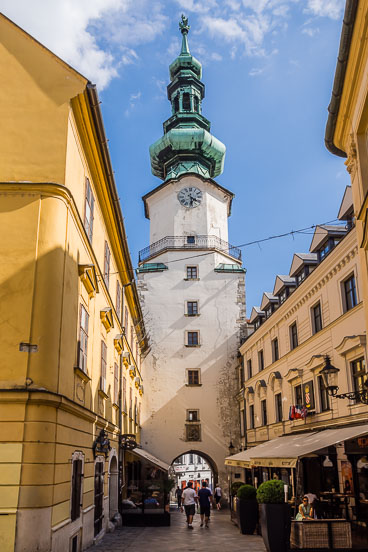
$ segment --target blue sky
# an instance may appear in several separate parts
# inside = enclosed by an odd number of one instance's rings
[[[170,106],[166,96],[166,86],[169,81],[168,66],[180,51],[179,18],[183,12],[190,18],[189,44],[192,54],[201,61],[206,92],[202,112],[212,123],[212,133],[227,146],[224,173],[216,180],[235,194],[229,225],[229,241],[236,245],[335,219],[344,190],[349,181],[342,159],[332,156],[324,147],[324,135],[340,37],[345,0],[85,0],[31,0],[0,0],[1,11],[83,74],[98,86],[109,147],[122,206],[133,264],[137,266],[137,252],[149,243],[149,222],[144,218],[142,196],[161,182],[151,174],[148,147],[162,135],[162,122],[170,116]],[[243,261],[246,268],[247,310],[249,316],[252,305],[259,305],[263,291],[272,291],[276,274],[288,274],[293,253],[308,251],[311,237],[308,233],[243,248]]]

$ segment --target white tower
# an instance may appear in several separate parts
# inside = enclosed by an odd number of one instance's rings
[[[227,455],[230,442],[237,444],[239,434],[238,411],[235,395],[237,391],[237,353],[245,320],[245,285],[240,250],[228,244],[227,218],[230,214],[233,194],[212,180],[222,172],[225,152],[225,146],[210,134],[210,122],[201,115],[201,101],[204,96],[204,86],[201,81],[201,64],[189,54],[187,38],[188,28],[187,21],[184,17],[180,26],[183,37],[182,51],[170,67],[171,82],[168,87],[168,95],[172,105],[172,116],[164,124],[164,136],[150,147],[153,174],[163,179],[163,183],[143,197],[146,217],[150,219],[150,245],[139,253],[138,285],[151,348],[145,360],[145,386],[149,388],[142,416],[142,445],[149,451],[169,463],[182,454],[193,452],[202,455],[208,462],[226,490],[224,459]]]

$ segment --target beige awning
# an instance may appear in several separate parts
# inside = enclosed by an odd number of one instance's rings
[[[225,458],[225,465],[234,466],[249,468],[258,466],[275,467],[295,467],[298,459],[307,456],[316,456],[316,452],[327,447],[346,440],[368,433],[368,424],[359,426],[345,427],[335,429],[291,435],[282,436],[266,442],[229,457]]]
[[[170,466],[163,461],[157,458],[147,451],[141,448],[135,448],[135,449],[128,451],[148,461],[156,466],[162,470],[167,471],[169,470]]]

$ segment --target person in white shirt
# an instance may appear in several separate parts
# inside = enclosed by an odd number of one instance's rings
[[[198,501],[198,497],[195,491],[192,487],[192,482],[188,482],[188,486],[184,490],[182,494],[182,506],[184,506],[185,512],[187,517],[188,529],[193,529],[192,523],[193,521],[193,517],[195,513],[195,505]]]
[[[217,485],[214,492],[214,496],[216,503],[217,509],[219,510],[221,509],[221,505],[222,491],[221,486],[220,488],[218,484]]]

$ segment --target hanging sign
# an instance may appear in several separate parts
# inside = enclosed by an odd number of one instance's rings
[[[314,393],[313,385],[313,381],[312,380],[302,385],[303,386],[304,404],[307,410],[314,410],[315,408]]]

